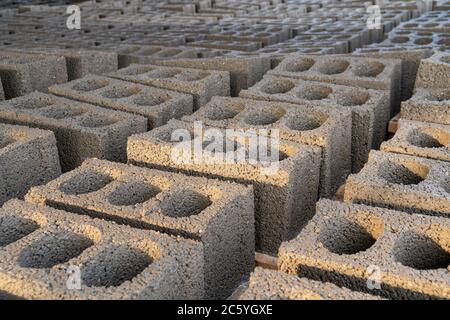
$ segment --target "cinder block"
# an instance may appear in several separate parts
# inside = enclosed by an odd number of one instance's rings
[[[380,300],[380,297],[374,296],[366,293],[362,293],[339,287],[331,283],[316,281],[305,278],[301,278],[295,275],[290,275],[283,272],[266,269],[257,267],[251,275],[245,291],[240,295],[239,300]]]
[[[351,289],[383,296],[392,299],[450,299],[450,280],[448,274],[448,267],[450,260],[450,219],[409,214],[397,211],[360,205],[348,204],[324,199],[318,202],[316,215],[295,240],[282,244],[279,254],[279,263],[282,271],[315,280],[328,281]]]
[[[56,137],[59,154],[63,171],[68,171],[80,165],[85,159],[93,157],[115,161],[125,162],[127,158],[126,153],[127,137],[133,134],[147,131],[147,118],[123,112],[110,110],[85,103],[78,102],[42,93],[35,92],[28,95],[3,102],[0,102],[0,122],[30,126],[53,131]]]
[[[23,197],[31,186],[39,185],[47,182],[55,178],[61,174],[61,169],[58,157],[58,152],[55,137],[52,132],[37,129],[33,129],[26,127],[0,124],[0,204],[14,197]]]
[[[419,68],[417,75],[416,84],[416,88],[431,88],[435,89],[437,88],[448,89],[450,81],[450,53],[446,52],[440,52],[436,51],[432,56],[426,59],[421,60]]]
[[[3,88],[3,86],[2,81],[0,76],[0,101],[3,100],[5,100],[5,96]]]
[[[368,153],[371,148],[376,146],[378,141],[381,143],[386,128],[385,115],[389,99],[388,94],[384,91],[336,85],[325,83],[270,76],[266,76],[258,84],[240,93],[240,97],[260,100],[285,102],[289,103],[324,106],[338,111],[343,110],[352,112],[352,172],[357,172],[364,164],[367,160]]]
[[[252,141],[245,137],[229,137],[223,129],[208,127],[197,129],[195,124],[175,120],[171,120],[168,124],[145,134],[139,134],[131,136],[128,141],[128,159],[130,163],[155,168],[173,171],[179,171],[194,175],[200,175],[232,181],[248,185],[252,184],[255,192],[256,248],[266,253],[275,253],[282,241],[295,235],[312,215],[314,211],[314,206],[317,199],[320,171],[321,149],[317,147],[301,145],[292,142],[280,141],[279,146],[279,153],[272,156],[263,163],[261,157],[249,159],[249,145]],[[184,145],[188,150],[182,157],[187,157],[185,161],[176,157],[183,145],[175,143],[177,134],[182,132],[191,135]],[[222,134],[225,142],[222,146],[217,146],[217,153],[213,154],[211,149],[215,144],[208,135],[214,132]],[[278,151],[275,146],[272,151],[270,143],[260,143],[269,149],[269,153]],[[245,155],[244,162],[239,155]],[[194,143],[194,150],[190,148]]]
[[[400,103],[400,84],[402,73],[401,64],[401,60],[383,59],[335,55],[325,56],[320,56],[292,54],[283,60],[275,69],[268,72],[268,74],[312,81],[326,82],[341,85],[360,87],[368,89],[383,90],[387,90],[390,95],[390,110],[387,110],[384,120],[387,123],[394,112],[399,109]],[[384,134],[381,141],[378,141],[378,146],[384,139]]]
[[[2,80],[5,97],[9,99],[29,93],[36,90],[46,92],[48,87],[52,85],[67,82],[67,71],[65,58],[53,56],[26,54],[2,50],[0,52],[0,76]]]
[[[64,210],[112,221],[141,229],[158,231],[202,242],[204,250],[206,297],[218,299],[229,296],[233,290],[254,267],[254,222],[253,191],[250,187],[203,178],[190,177],[180,174],[158,171],[94,159],[84,161],[82,166],[45,185],[31,190],[26,197],[28,201],[50,206]]]
[[[32,204],[17,200],[10,200],[0,210],[0,236],[2,249],[0,253],[0,290],[7,294],[26,299],[87,300],[170,299],[202,299],[204,291],[202,245],[195,241],[173,237],[153,231],[135,229],[104,221]],[[76,278],[77,274],[81,276],[81,282]]]
[[[240,58],[224,57],[215,57],[217,58],[199,59],[185,59],[157,61],[153,64],[175,67],[191,68],[205,70],[209,70],[230,71],[230,87],[232,96],[237,96],[242,89],[246,89],[257,83],[270,68],[270,58],[266,57],[244,57]]]
[[[187,46],[192,47],[209,48],[229,50],[232,50],[248,52],[253,52],[263,47],[261,42],[245,41],[238,41],[216,40],[199,40],[197,41],[188,43]]]
[[[390,208],[409,212],[450,217],[450,163],[441,161],[412,156],[377,151],[373,150],[370,154],[369,161],[358,174],[349,176],[346,185],[344,198],[346,202],[352,202]]]
[[[196,69],[180,68],[146,65],[133,65],[108,75],[111,77],[123,80],[180,92],[192,95],[194,103],[194,110],[196,110],[210,101],[213,96],[230,96],[230,77],[229,72],[222,71],[200,70]]]
[[[450,161],[450,126],[423,122],[412,121],[401,119],[399,122],[399,128],[393,138],[385,142],[381,146],[381,150],[387,152],[392,152],[422,157],[444,161]]]
[[[173,91],[155,88],[120,80],[100,76],[90,75],[90,76],[64,84],[52,86],[48,89],[53,94],[77,100],[82,102],[86,102],[112,109],[127,112],[147,117],[148,121],[149,129],[162,125],[172,118],[178,118],[193,112],[193,97],[189,95],[183,94]]]
[[[182,120],[192,122],[201,121],[208,126],[239,130],[256,130],[264,128],[269,130],[269,135],[272,130],[277,130],[281,139],[292,141],[297,143],[320,147],[322,151],[320,186],[320,197],[332,197],[351,172],[351,112],[344,110],[337,111],[326,107],[307,105],[298,105],[275,102],[269,102],[240,98],[214,97],[208,104],[193,114],[182,118]]]
[[[402,102],[401,107],[401,114],[403,119],[405,119],[443,124],[450,124],[450,88],[416,88],[414,94],[409,100]]]

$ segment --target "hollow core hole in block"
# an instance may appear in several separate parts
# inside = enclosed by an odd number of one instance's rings
[[[91,170],[87,170],[79,173],[63,183],[61,185],[59,189],[62,192],[69,195],[78,195],[90,193],[97,191],[105,187],[114,180],[111,176],[104,173]]]
[[[425,98],[430,101],[441,102],[450,100],[450,89],[444,89],[440,90],[433,90],[428,93]]]
[[[370,98],[370,96],[368,92],[362,90],[354,89],[353,90],[337,91],[333,97],[337,104],[344,106],[359,106],[365,104]]]
[[[39,228],[39,224],[33,220],[25,218],[12,215],[6,215],[0,217],[0,247],[2,247],[17,241],[26,236],[30,234]]]
[[[127,281],[131,281],[140,274],[153,263],[154,259],[147,253],[139,249],[126,245],[110,245],[97,254],[85,263],[81,270],[82,282],[89,287],[117,287]]]
[[[131,66],[122,70],[121,70],[118,72],[120,75],[131,76],[139,75],[150,72],[154,70],[154,67],[148,66],[144,66],[138,65],[140,66]]]
[[[390,183],[394,184],[405,185],[416,185],[425,180],[427,176],[429,171],[428,167],[416,162],[412,161],[408,161],[396,162],[390,160],[386,160],[381,163],[378,169],[378,175],[383,179]]]
[[[160,52],[157,54],[159,55],[157,56],[166,58],[168,57],[172,57],[177,55],[183,52],[182,50],[178,49],[167,49]]]
[[[256,126],[273,124],[279,120],[285,115],[286,111],[284,108],[275,106],[266,106],[261,108],[255,109],[247,113],[244,119],[244,122],[250,125],[254,125]]]
[[[133,103],[139,106],[154,106],[159,105],[171,99],[170,98],[169,96],[158,95],[156,94],[143,94],[138,96],[133,100]]]
[[[310,100],[320,100],[325,99],[333,92],[333,88],[323,85],[309,85],[309,84],[300,87],[297,93],[297,97],[301,99]]]
[[[163,79],[172,78],[177,75],[181,73],[182,71],[178,69],[156,69],[148,72],[143,75],[147,78],[156,79]]]
[[[385,65],[380,62],[374,61],[366,62],[368,61],[360,63],[359,63],[352,67],[352,71],[356,76],[361,77],[375,77],[382,73],[385,68]]]
[[[173,191],[161,200],[160,206],[161,214],[167,216],[176,218],[189,217],[195,215],[197,215],[210,206],[212,202],[209,197],[197,191],[189,189],[179,189]]]
[[[101,95],[106,98],[111,99],[117,99],[126,98],[137,94],[141,92],[141,89],[138,87],[130,87],[126,86],[122,87],[121,86],[117,86],[103,92]]]
[[[184,71],[179,74],[178,73],[175,77],[177,80],[190,82],[193,81],[197,81],[201,80],[205,78],[209,75],[207,72],[193,71]]]
[[[285,125],[291,130],[302,131],[308,131],[313,130],[319,128],[327,121],[328,117],[326,114],[318,112],[314,113],[310,112],[312,113],[306,114],[302,113],[293,115],[287,120]]]
[[[397,36],[392,38],[391,37],[390,42],[395,43],[405,43],[409,41],[411,39],[407,36]]]
[[[327,224],[320,230],[319,240],[327,250],[333,253],[341,255],[350,255],[365,251],[372,247],[383,232],[384,228],[384,223],[379,217],[371,213],[357,212],[359,213],[350,214],[344,217],[336,217],[331,220],[328,220]]]
[[[345,72],[349,66],[350,64],[348,61],[336,59],[326,59],[325,61],[321,61],[317,66],[317,71],[324,74],[329,75],[339,74]]]
[[[100,114],[92,112],[88,113],[86,113],[84,117],[77,119],[77,124],[80,126],[87,128],[99,128],[109,126],[118,122],[119,120],[115,118],[106,116],[104,114]]]
[[[433,239],[426,235],[413,231],[409,231],[400,235],[395,244],[393,251],[395,260],[405,266],[420,270],[424,270],[447,269],[450,263],[450,256],[449,247],[445,248]],[[448,235],[450,230],[446,230]]]
[[[14,108],[19,109],[25,109],[32,110],[44,108],[52,105],[55,103],[54,99],[49,96],[33,96],[31,97],[27,97],[16,99],[17,100],[12,100],[9,102]]]
[[[78,91],[87,92],[97,90],[101,88],[103,88],[109,85],[109,81],[106,79],[85,79],[87,80],[82,80],[76,83],[72,86],[72,89]]]
[[[415,146],[423,148],[440,148],[444,147],[450,143],[450,132],[435,128],[425,128],[421,129],[416,129],[411,132],[407,138],[409,143]]]
[[[11,136],[0,133],[0,149],[5,147],[15,142],[15,140],[10,137]]]
[[[150,56],[155,54],[161,51],[163,49],[161,48],[146,48],[148,49],[144,49],[139,52],[138,51],[138,55],[146,56]]]
[[[56,231],[37,240],[22,250],[18,260],[20,266],[27,268],[50,268],[54,266],[68,261],[80,255],[81,253],[94,244],[93,240],[84,235],[65,230],[60,231]]]
[[[414,40],[414,44],[419,45],[426,45],[431,43],[434,41],[430,38],[419,38]]]
[[[245,109],[245,104],[238,102],[233,102],[229,101],[225,105],[215,104],[211,102],[208,106],[205,106],[206,110],[205,113],[205,117],[211,120],[217,121],[231,119],[237,116],[241,112]]]
[[[295,87],[295,83],[292,81],[285,79],[266,79],[262,85],[261,87],[261,91],[267,94],[281,94],[289,92],[291,90]]]
[[[285,66],[286,71],[295,73],[304,72],[308,70],[315,64],[315,60],[311,58],[304,57],[302,58],[298,58],[293,61],[289,63]]]
[[[136,205],[147,201],[155,197],[159,193],[161,192],[161,189],[157,187],[141,181],[135,181],[133,182],[126,182],[122,183],[113,191],[107,196],[107,200],[113,205],[120,206],[127,206]]]
[[[41,111],[39,114],[44,117],[59,120],[63,119],[70,118],[84,114],[86,111],[81,108],[74,107],[60,106],[54,106]]]

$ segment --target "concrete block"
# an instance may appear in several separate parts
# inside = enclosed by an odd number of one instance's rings
[[[213,96],[230,96],[230,77],[229,72],[221,71],[203,70],[183,68],[178,68],[148,65],[133,65],[108,75],[111,77],[141,84],[175,91],[192,95],[194,104],[194,110],[198,109],[210,101]]]
[[[67,71],[65,58],[52,56],[26,54],[2,50],[0,52],[0,76],[2,80],[4,92],[6,99],[10,99],[16,97],[29,93],[36,90],[46,92],[48,87],[52,85],[67,82]]]
[[[0,102],[0,122],[30,126],[53,131],[56,137],[62,169],[66,171],[73,169],[80,165],[85,159],[93,157],[115,161],[125,162],[127,158],[126,153],[127,137],[133,134],[147,131],[147,118],[123,112],[110,110],[85,103],[78,102],[43,93],[34,92],[28,95],[3,102]]]
[[[349,176],[346,185],[344,198],[346,202],[352,202],[396,209],[408,212],[443,216],[450,217],[450,163],[441,161],[412,156],[377,151],[373,150],[370,154],[369,161],[361,171],[357,174]]]
[[[320,172],[321,149],[317,147],[301,145],[286,141],[280,141],[278,149],[267,142],[259,144],[267,147],[271,158],[261,160],[262,146],[258,150],[260,155],[258,159],[250,158],[249,145],[255,135],[250,134],[250,139],[245,137],[229,137],[223,129],[205,127],[203,131],[193,124],[172,119],[168,124],[145,134],[132,135],[128,141],[128,161],[133,164],[173,171],[181,171],[189,174],[207,176],[254,186],[255,193],[256,249],[266,253],[275,253],[282,241],[295,235],[312,215],[317,197]],[[185,156],[189,157],[188,161],[182,161],[174,156],[184,144],[177,144],[175,138],[180,129],[190,134],[190,139],[184,145],[189,147]],[[207,135],[219,132],[225,137],[225,144],[217,147],[217,154],[211,154],[211,148],[215,145]],[[192,151],[190,147],[192,143],[196,146]],[[279,154],[270,154],[279,150]],[[242,159],[240,155],[244,155],[246,159]],[[232,151],[230,144],[235,146]]]
[[[339,287],[331,283],[312,280],[305,278],[301,278],[295,275],[290,275],[280,271],[276,271],[257,267],[251,275],[246,289],[239,298],[239,300],[380,300],[380,297],[374,296],[366,293],[362,293]]]
[[[240,93],[240,97],[260,100],[285,102],[289,103],[324,106],[338,111],[341,110],[350,111],[352,115],[352,172],[357,172],[364,164],[367,160],[367,156],[370,149],[378,144],[385,133],[386,124],[385,119],[389,98],[386,91],[382,91],[323,83],[271,76],[266,76],[258,84]]]
[[[80,101],[94,104],[111,109],[128,112],[146,117],[148,120],[149,129],[162,125],[172,118],[178,118],[193,112],[193,97],[189,95],[183,94],[173,91],[155,88],[129,82],[101,76],[90,75],[84,78],[73,81],[66,84],[56,85],[49,88],[49,92],[56,95],[62,96]]]
[[[17,200],[10,200],[0,210],[1,242],[0,259],[0,290],[11,296],[35,300],[109,300],[202,299],[204,291],[202,245],[195,241],[173,237],[153,231],[135,229],[84,216],[75,215],[48,207],[36,205]],[[77,285],[75,275],[78,266],[81,277],[81,287],[77,289],[70,288],[68,284]]]
[[[393,138],[385,142],[381,146],[381,151],[390,152],[398,153],[444,161],[450,161],[450,125],[442,125],[425,122],[412,121],[400,119],[399,124],[399,128]]]
[[[232,96],[237,96],[241,90],[246,89],[257,83],[270,68],[270,58],[266,57],[245,57],[241,58],[223,57],[215,57],[217,58],[201,59],[185,59],[157,61],[154,64],[166,66],[189,68],[205,70],[213,70],[226,71],[230,72],[230,87]]]
[[[204,276],[206,284],[206,297],[215,299],[227,297],[242,280],[254,268],[254,222],[253,191],[250,187],[203,178],[190,177],[180,174],[158,171],[94,159],[84,161],[82,166],[41,187],[32,189],[26,197],[28,201],[98,218],[109,220],[141,229],[158,231],[194,240],[203,243],[205,269]]]
[[[398,111],[400,104],[400,84],[402,73],[401,64],[401,60],[383,59],[379,59],[371,58],[335,55],[327,56],[317,56],[293,54],[284,59],[275,69],[268,72],[268,74],[299,79],[332,83],[340,85],[354,86],[368,89],[383,90],[387,90],[390,95],[390,110],[385,115],[384,121],[388,122],[392,115]],[[377,141],[379,144],[384,138],[384,134],[381,141]]]
[[[430,122],[444,124],[450,124],[450,88],[417,88],[413,96],[408,100],[401,103],[401,110],[402,118],[412,120]]]
[[[3,83],[2,85],[1,76],[0,79],[0,101],[3,100],[5,100],[5,96],[3,88]]]
[[[58,157],[58,152],[55,137],[52,132],[19,126],[0,124],[0,204],[14,197],[23,197],[30,187],[48,182],[61,174],[61,169]]]
[[[436,88],[448,89],[450,81],[450,52],[435,52],[432,56],[426,59],[421,60],[417,75],[416,84],[415,82],[416,88],[429,88],[438,89]]]
[[[450,260],[450,245],[449,241],[450,219],[407,214],[402,212],[354,204],[348,204],[324,199],[318,202],[316,215],[295,240],[282,244],[279,254],[279,263],[282,271],[315,280],[327,281],[355,290],[383,296],[392,299],[450,299],[450,280],[448,276],[448,267]]]
[[[193,114],[182,118],[182,120],[192,122],[201,121],[208,126],[239,130],[256,130],[262,128],[271,130],[278,130],[279,138],[297,143],[320,147],[322,151],[320,186],[320,197],[332,197],[351,172],[351,127],[352,121],[350,112],[343,110],[338,111],[325,107],[309,105],[298,105],[275,102],[270,102],[239,98],[215,97],[208,104]]]
[[[188,43],[187,46],[191,47],[208,48],[228,50],[242,51],[247,52],[252,52],[262,48],[262,43],[253,41],[238,41],[216,40],[200,40]]]

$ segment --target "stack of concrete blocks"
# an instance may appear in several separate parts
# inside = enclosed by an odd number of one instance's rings
[[[170,236],[154,231],[136,229],[62,211],[17,200],[10,200],[0,210],[0,247],[0,297],[4,299],[30,299],[81,300],[178,299],[200,299],[204,298],[203,259],[203,246],[196,241]],[[81,284],[75,279],[70,283],[70,275],[75,276],[78,271],[81,276]]]
[[[59,176],[61,171],[55,137],[53,133],[49,131],[28,128],[28,127],[0,124],[0,205],[12,198],[24,196],[30,187],[43,184]]]
[[[126,162],[126,148],[128,135],[147,131],[147,118],[128,113],[110,110],[85,103],[78,102],[43,93],[34,92],[34,93],[0,103],[0,122],[29,126],[53,131],[56,137],[60,160],[63,171],[68,171],[77,167],[86,159],[92,157],[122,162]]]
[[[254,266],[254,205],[252,187],[198,177],[189,177],[184,175],[153,170],[95,159],[85,161],[80,167],[43,186],[31,189],[26,197],[28,201],[83,215],[87,215],[144,230],[154,230],[174,236],[186,238],[203,244],[203,252],[205,291],[205,298],[212,299],[227,298],[237,285],[250,273]],[[198,269],[196,273],[201,274],[203,269]]]
[[[149,129],[162,125],[170,119],[179,117],[193,113],[193,96],[173,91],[150,87],[134,83],[101,76],[91,75],[65,84],[51,86],[48,90],[53,94],[115,110],[127,112],[146,117],[148,120],[148,125]]]
[[[282,241],[292,238],[314,213],[314,206],[318,196],[321,156],[321,147],[302,145],[289,141],[281,140],[278,145],[273,145],[269,138],[257,134],[228,136],[225,129],[211,127],[175,120],[171,120],[168,124],[146,133],[131,136],[128,141],[128,160],[132,164],[167,170],[217,178],[253,186],[255,194],[255,219],[256,247],[258,251],[274,254]],[[261,158],[261,149],[256,150],[260,156],[255,160],[249,146],[253,142],[252,138],[258,138],[258,148],[267,147],[268,159]],[[211,134],[220,134],[224,143],[220,144]],[[267,139],[261,143],[261,138]]]

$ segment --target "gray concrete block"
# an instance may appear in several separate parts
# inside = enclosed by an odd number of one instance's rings
[[[133,65],[108,75],[111,77],[141,84],[175,91],[192,95],[194,103],[194,110],[198,109],[210,101],[213,96],[230,96],[230,77],[229,72],[221,71],[203,70],[184,68],[179,68],[148,65]]]
[[[184,299],[201,299],[204,293],[203,266],[203,248],[199,242],[169,236],[154,231],[133,229],[129,227],[66,212],[17,200],[10,200],[0,210],[1,249],[0,254],[0,290],[7,294],[22,298],[36,300],[54,299],[59,300],[111,300]],[[68,286],[72,285],[76,288],[79,283],[79,290]],[[81,278],[78,284],[77,273]]]
[[[238,41],[216,40],[196,40],[198,41],[188,43],[187,46],[191,47],[208,48],[228,50],[242,51],[247,52],[252,52],[262,48],[262,42],[246,41]]]
[[[346,185],[344,198],[346,202],[352,202],[396,209],[408,212],[443,216],[450,217],[450,163],[441,161],[406,155],[382,152],[373,150],[370,154],[369,161],[361,171],[357,174],[349,176]]]
[[[188,95],[169,90],[160,89],[106,77],[90,75],[84,78],[73,81],[66,84],[57,85],[49,87],[49,92],[53,94],[89,103],[116,110],[128,112],[146,117],[148,120],[149,129],[162,125],[172,118],[178,118],[193,112],[193,97]]]
[[[23,197],[30,187],[48,182],[61,174],[61,169],[58,157],[58,152],[55,137],[52,132],[20,126],[0,124],[0,204],[14,197]]]
[[[26,54],[2,50],[0,52],[0,76],[2,80],[4,92],[6,99],[10,99],[16,97],[29,93],[36,90],[38,91],[47,92],[47,88],[52,85],[67,82],[67,71],[65,57],[60,57],[41,55]]]
[[[255,191],[256,249],[268,253],[275,253],[282,241],[295,235],[312,215],[318,192],[320,169],[321,149],[317,147],[301,145],[286,141],[280,141],[278,151],[275,145],[273,151],[269,142],[260,143],[269,149],[269,153],[276,152],[273,156],[263,162],[260,157],[250,159],[249,145],[252,141],[245,137],[233,137],[227,136],[225,130],[206,126],[203,130],[198,130],[193,123],[188,123],[172,119],[168,124],[145,134],[132,135],[128,141],[128,158],[130,163],[155,168],[217,178],[253,186]],[[221,133],[226,141],[222,146],[216,146],[217,154],[212,154],[212,149],[215,145],[208,136],[208,129]],[[182,132],[178,130],[189,133],[190,137],[186,144],[177,144],[177,134]],[[183,146],[188,147],[187,153],[182,151],[181,158],[177,157],[178,151],[183,150]],[[195,149],[190,149],[193,142]],[[250,139],[256,135],[251,133]]]
[[[379,295],[392,299],[450,299],[450,280],[448,274],[448,267],[450,260],[450,245],[449,241],[450,219],[407,214],[402,212],[360,205],[342,203],[323,199],[318,202],[317,213],[308,225],[295,240],[282,244],[279,253],[279,263],[282,271],[315,280],[327,281],[356,290]]]
[[[401,103],[401,114],[403,119],[430,122],[442,124],[450,124],[450,88],[417,88],[413,96],[408,100]]]
[[[387,152],[391,152],[398,153],[444,161],[450,161],[450,126],[424,122],[412,121],[401,119],[399,122],[399,128],[393,138],[383,143],[380,150]]]
[[[290,275],[280,271],[276,271],[257,267],[251,275],[245,291],[240,295],[239,300],[380,300],[380,297],[374,296],[366,293],[362,293],[339,287],[329,282],[322,282],[299,277],[295,275]]]
[[[85,103],[78,102],[43,93],[34,92],[28,95],[3,102],[0,102],[0,122],[30,126],[53,131],[56,137],[61,164],[63,171],[67,171],[75,168],[81,164],[85,159],[93,157],[115,161],[125,162],[127,158],[126,153],[127,137],[133,134],[147,131],[147,118],[128,113],[110,110]]]
[[[322,155],[320,185],[320,197],[332,197],[351,172],[351,112],[343,110],[337,111],[330,108],[310,105],[298,105],[275,102],[270,102],[239,98],[215,97],[208,104],[193,114],[182,118],[182,120],[192,122],[201,121],[208,126],[239,130],[256,130],[262,128],[269,130],[269,135],[272,130],[277,130],[281,139],[295,142],[301,144],[316,146],[322,148]]]
[[[387,92],[383,91],[330,84],[317,82],[270,76],[266,76],[258,84],[240,93],[240,97],[259,100],[284,102],[298,104],[315,105],[329,107],[337,111],[341,110],[350,111],[352,115],[352,172],[357,172],[364,164],[367,160],[368,153],[371,148],[377,145],[376,141],[381,141],[381,137],[384,136],[386,127],[385,116],[389,99]]]
[[[94,159],[86,161],[78,168],[43,186],[29,190],[26,200],[80,214],[84,214],[146,230],[154,230],[194,240],[203,243],[205,271],[205,298],[211,299],[226,298],[234,289],[250,272],[254,266],[254,221],[253,188],[215,180],[153,170]]]
[[[416,88],[429,88],[438,89],[436,88],[448,89],[450,81],[450,52],[435,52],[432,56],[426,59],[421,60],[417,75],[416,83],[415,84]]]

